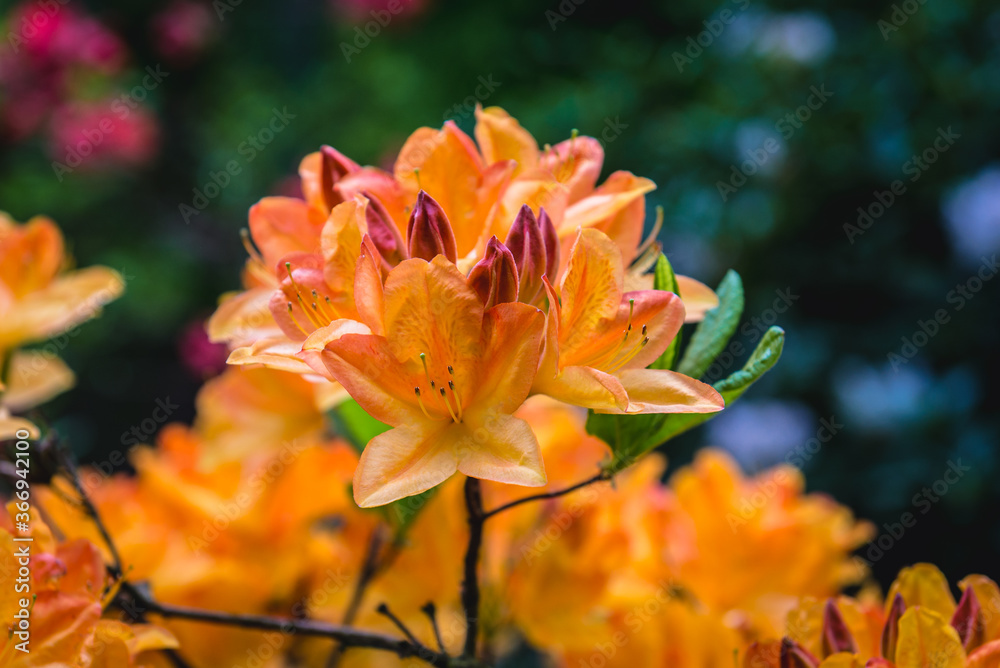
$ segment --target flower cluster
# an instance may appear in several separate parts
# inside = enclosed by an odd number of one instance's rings
[[[627,172],[617,172],[596,186],[604,154],[596,139],[576,136],[541,152],[532,136],[501,109],[477,110],[476,143],[449,121],[440,131],[422,127],[406,141],[391,173],[357,164],[328,146],[304,159],[300,169],[304,199],[269,197],[251,209],[245,291],[224,301],[210,323],[210,335],[235,347],[229,361],[320,375],[337,383],[373,417],[395,428],[374,438],[364,450],[354,480],[354,497],[361,506],[381,505],[428,490],[458,472],[481,479],[528,486],[544,485],[546,475],[534,432],[513,414],[529,395],[544,394],[567,403],[607,413],[706,413],[720,410],[725,403],[712,387],[670,369],[647,369],[670,345],[686,318],[695,320],[717,302],[712,292],[692,279],[684,279],[678,295],[650,288],[641,241],[645,195],[654,184]]]

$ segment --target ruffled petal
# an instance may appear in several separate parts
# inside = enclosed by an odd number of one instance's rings
[[[395,428],[373,438],[365,447],[354,475],[353,493],[356,503],[361,507],[381,506],[405,497],[421,493],[445,481],[457,471],[455,443],[469,436],[464,426],[451,423],[423,422]]]
[[[628,395],[628,413],[707,413],[718,412],[724,408],[725,403],[721,395],[710,385],[676,372],[666,370],[644,369],[627,369],[615,373]]]
[[[514,175],[533,168],[538,162],[538,144],[532,135],[504,110],[498,107],[483,108],[478,105],[475,111],[476,123],[474,134],[487,164],[490,164],[504,160],[514,160],[517,164]]]
[[[628,396],[619,379],[614,376],[590,367],[576,366],[569,366],[562,369],[560,373],[554,377],[545,377],[538,375],[532,388],[532,393],[546,395],[569,404],[597,410],[612,411],[624,411],[629,405]]]
[[[503,483],[532,487],[544,486],[547,480],[538,442],[529,424],[521,419],[506,415],[497,415],[487,419],[479,428],[470,423],[467,433],[458,439],[456,454],[459,472],[471,477]]]

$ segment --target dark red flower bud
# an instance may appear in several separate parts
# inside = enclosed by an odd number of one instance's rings
[[[439,254],[444,256],[453,263],[457,261],[457,251],[455,238],[449,221],[441,206],[425,192],[421,189],[411,214],[407,229],[408,254],[412,258],[421,258],[429,261]]]
[[[501,303],[514,302],[518,301],[518,274],[513,255],[509,249],[494,236],[488,241],[484,257],[474,266],[469,275],[468,280],[469,285],[477,292],[486,309]]]
[[[537,220],[529,205],[523,205],[517,215],[508,233],[505,244],[510,249],[517,267],[520,282],[519,289],[520,300],[532,304],[542,291],[542,276],[554,277],[558,261],[558,241],[554,227],[546,213],[542,209]]]
[[[336,184],[346,175],[360,169],[359,165],[332,147],[324,145],[321,149],[322,162],[321,171],[321,184],[324,201],[329,210],[345,200],[335,189]]]
[[[379,252],[387,268],[391,268],[408,257],[407,252],[397,227],[387,210],[380,200],[375,196],[364,190],[361,194],[369,200],[366,210],[366,221],[369,235],[375,247]]]
[[[790,638],[781,638],[781,654],[778,660],[778,665],[781,668],[817,668],[819,665],[819,660],[810,653],[807,649]]]
[[[985,622],[980,603],[972,587],[968,586],[964,591],[951,621],[951,625],[957,631],[967,653],[975,649],[984,643],[986,639]]]
[[[898,638],[898,627],[899,621],[905,610],[905,603],[901,595],[897,593],[888,612],[884,626],[881,644],[882,644],[882,656],[890,660],[894,660]]]
[[[786,637],[782,639],[779,661],[780,668],[817,668],[820,662],[808,651],[796,642]]]
[[[852,634],[835,603],[833,599],[829,599],[825,605],[823,614],[822,643],[823,652],[825,656],[841,652],[858,653],[858,648]]]

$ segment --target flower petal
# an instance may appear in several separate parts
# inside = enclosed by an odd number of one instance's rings
[[[269,306],[274,291],[274,287],[260,287],[233,294],[224,298],[216,310],[209,319],[206,326],[209,340],[215,343],[222,342],[238,345],[246,342],[274,336],[281,333],[281,329],[274,320]]]
[[[603,165],[604,151],[599,141],[591,137],[578,136],[559,143],[544,152],[539,161],[541,166],[553,173],[556,179],[569,187],[569,203],[577,202],[592,192],[597,182]]]
[[[919,563],[909,567],[903,568],[891,586],[886,598],[887,602],[892,601],[897,593],[901,595],[907,607],[920,606],[933,611],[940,615],[945,619],[950,620],[954,614],[956,605],[946,578],[940,570],[934,565],[925,563]]]
[[[353,494],[356,502],[361,508],[384,505],[405,497],[421,493],[445,481],[457,471],[454,443],[469,434],[462,425],[451,423],[436,423],[424,421],[392,429],[373,438],[365,447],[354,475]]]
[[[723,398],[712,386],[679,373],[666,370],[642,369],[625,369],[616,374],[628,396],[628,413],[709,413],[721,411],[725,405]]]
[[[598,231],[590,229],[580,229],[571,253],[569,263],[561,285],[561,298],[560,343],[562,355],[572,357],[577,350],[585,351],[589,348],[595,332],[603,332],[603,321],[615,318],[619,311],[622,300],[623,272],[621,253],[610,238]]]
[[[569,366],[562,369],[560,373],[552,379],[538,375],[532,388],[532,393],[543,394],[566,403],[587,408],[612,412],[624,411],[629,405],[628,396],[619,379],[614,376],[590,367],[578,366]]]
[[[499,107],[482,108],[478,104],[475,111],[476,124],[474,133],[486,163],[490,164],[504,160],[514,160],[517,164],[514,171],[514,176],[533,167],[538,163],[538,144],[532,135],[504,110]]]
[[[936,668],[966,668],[965,652],[957,633],[942,617],[931,609],[923,606],[908,608],[899,621],[899,637],[894,662],[895,668],[927,668],[932,665]]]
[[[249,215],[249,227],[254,243],[260,251],[268,269],[273,269],[278,261],[284,256],[294,252],[310,252],[314,249],[325,219],[325,215],[302,200],[288,197],[266,197],[250,208]]]
[[[230,353],[227,363],[231,365],[261,365],[268,368],[302,374],[312,373],[313,369],[298,356],[302,348],[302,342],[291,340],[283,336],[260,339],[246,346],[236,348]]]
[[[30,295],[27,299],[15,303],[0,321],[0,349],[11,348],[18,344],[48,339],[98,315],[101,307],[120,296],[124,288],[124,282],[118,272],[105,267],[95,266],[68,273],[58,278],[46,288]]]
[[[543,486],[547,480],[538,442],[529,424],[521,419],[507,415],[497,414],[475,429],[470,422],[466,435],[458,441],[456,452],[458,460],[458,471],[468,476],[502,483],[533,487]]]
[[[484,361],[485,369],[476,384],[476,403],[490,406],[492,410],[505,414],[514,412],[524,402],[531,388],[538,367],[544,324],[543,313],[536,308],[522,303],[505,303],[488,310],[484,317]]]
[[[413,389],[419,385],[423,377],[414,377],[414,372],[397,360],[388,341],[384,337],[371,335],[364,324],[348,320],[340,320],[314,332],[304,344],[301,356],[315,372],[341,383],[350,395],[373,417],[387,424],[398,425],[427,420],[420,407]],[[427,407],[434,417],[437,404],[428,402]]]
[[[41,404],[73,387],[75,380],[73,372],[59,357],[36,351],[17,351],[11,356],[7,378],[9,382],[6,390],[0,397],[0,404],[11,411],[20,413]]]
[[[19,432],[27,431],[31,440],[36,440],[40,437],[40,433],[37,427],[31,422],[21,418],[5,415],[6,411],[0,409],[0,442],[7,440],[14,440]]]
[[[561,226],[559,228],[560,236],[571,235],[577,227],[596,227],[600,229],[633,202],[656,188],[655,183],[648,179],[636,176],[625,170],[614,173],[598,188],[591,194],[571,205],[567,210]],[[642,221],[638,221],[640,237]]]
[[[719,298],[713,290],[706,285],[692,278],[681,275],[676,275],[678,290],[686,310],[685,323],[701,322],[706,312],[719,306]]]

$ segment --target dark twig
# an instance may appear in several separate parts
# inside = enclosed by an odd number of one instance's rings
[[[426,651],[431,651],[420,642],[404,623],[389,609],[388,605],[383,602],[377,607],[376,611],[380,614],[388,618],[412,644]]]
[[[439,650],[444,653],[447,653],[437,621],[436,614],[436,607],[434,603],[430,601],[421,608],[421,610],[429,619]]]
[[[465,481],[464,494],[468,516],[469,534],[467,549],[464,562],[464,577],[461,589],[461,597],[466,619],[466,634],[462,658],[475,660],[478,632],[480,594],[478,580],[478,564],[483,538],[483,527],[486,516],[483,510],[482,501],[481,485],[478,479],[470,477]]]
[[[535,501],[560,497],[595,483],[610,480],[613,475],[603,470],[594,476],[564,489],[529,496],[510,502],[483,514],[483,521],[505,511],[523,504]]]
[[[376,573],[379,569],[379,559],[384,541],[382,526],[378,525],[373,529],[359,574],[351,597],[342,619],[342,624],[350,626],[354,622],[360,609],[366,589]],[[339,663],[346,648],[343,644],[336,644],[326,663],[327,668],[335,668]]]

